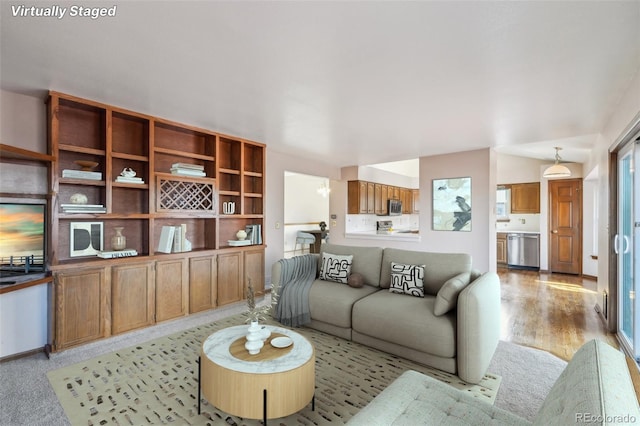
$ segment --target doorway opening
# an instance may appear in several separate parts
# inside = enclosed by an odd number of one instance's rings
[[[286,171],[284,171],[284,257],[288,258],[305,253],[317,252],[320,244],[328,240],[329,232],[330,180],[326,177],[309,175]],[[305,240],[297,238],[299,232],[312,235],[314,240],[310,241],[308,235]],[[324,222],[327,226],[323,233],[320,225]]]

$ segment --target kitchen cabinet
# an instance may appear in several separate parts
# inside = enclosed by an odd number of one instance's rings
[[[348,181],[348,189],[347,214],[366,214],[387,215],[387,200],[394,199],[402,201],[402,213],[406,214],[419,213],[417,206],[419,198],[419,189],[403,188],[384,184],[361,181]]]
[[[497,236],[497,265],[507,265],[507,233],[498,233]]]
[[[118,266],[113,266],[111,271],[112,325],[112,333],[116,334],[147,326],[154,324],[155,308],[155,276],[153,272],[153,262],[142,263]]]
[[[411,214],[412,212],[413,200],[412,202],[413,194],[413,190],[405,188],[400,188],[400,199],[402,203],[402,214]]]
[[[63,349],[92,341],[110,335],[110,326],[111,312],[109,304],[110,296],[110,289],[106,280],[107,268],[84,268],[80,270],[71,270],[54,274],[54,287],[56,304],[55,321],[55,338],[53,344],[55,350]]]
[[[377,215],[385,215],[387,212],[388,190],[388,185],[376,183],[374,185],[374,197],[375,209],[374,213]]]
[[[540,182],[534,182],[532,183],[524,183],[512,184],[510,185],[511,193],[511,213],[520,214],[529,214],[540,213]]]
[[[415,214],[419,214],[420,210],[419,205],[420,194],[420,190],[418,189],[413,189],[412,192],[412,209],[411,213]]]
[[[183,258],[164,260],[156,262],[155,273],[155,297],[156,305],[155,310],[156,322],[159,322],[183,316],[188,313],[189,293],[189,271],[187,259]]]

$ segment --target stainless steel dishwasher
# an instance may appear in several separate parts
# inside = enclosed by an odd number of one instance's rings
[[[539,234],[531,233],[509,233],[507,236],[507,259],[508,267],[513,268],[539,269],[540,265]]]

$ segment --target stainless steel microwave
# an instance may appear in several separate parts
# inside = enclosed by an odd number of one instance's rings
[[[402,204],[401,200],[397,199],[389,199],[387,203],[387,214],[390,216],[394,216],[401,215],[402,213]]]

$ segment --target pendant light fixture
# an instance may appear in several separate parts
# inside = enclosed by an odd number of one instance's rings
[[[554,178],[567,177],[571,176],[571,171],[566,166],[559,164],[560,158],[558,151],[563,148],[558,147],[554,147],[556,151],[555,158],[555,164],[549,167],[544,171],[543,176],[545,178]]]

